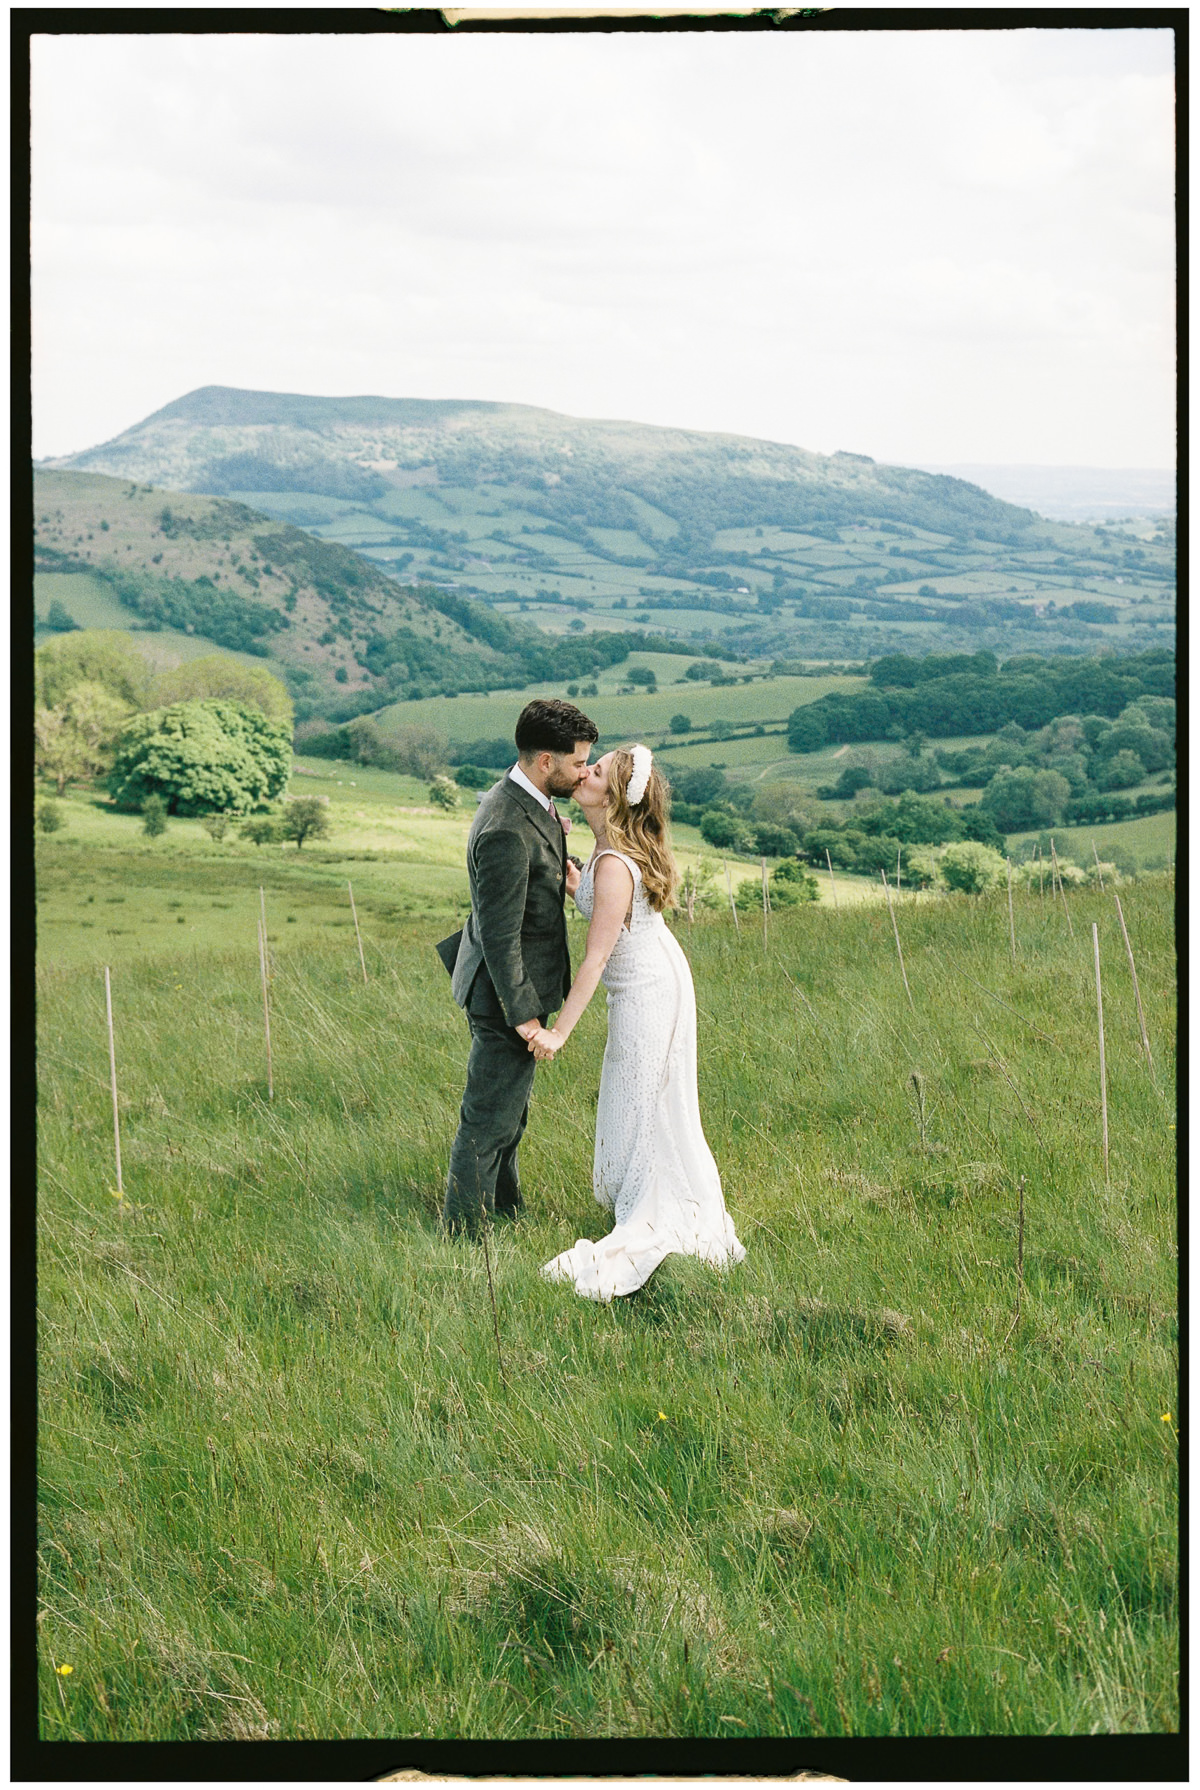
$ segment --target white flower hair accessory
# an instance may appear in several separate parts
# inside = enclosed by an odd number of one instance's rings
[[[640,803],[646,792],[652,768],[652,755],[650,749],[643,744],[635,744],[631,749],[633,765],[625,791],[627,803],[632,807]]]

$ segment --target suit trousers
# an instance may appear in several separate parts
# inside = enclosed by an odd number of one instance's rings
[[[527,1124],[530,1094],[537,1063],[524,1038],[509,1026],[486,974],[479,975],[467,1006],[471,1043],[459,1125],[450,1154],[443,1219],[447,1227],[476,1235],[486,1215],[515,1215],[522,1205],[516,1153]]]

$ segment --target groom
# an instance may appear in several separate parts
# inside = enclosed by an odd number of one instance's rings
[[[468,839],[467,856],[471,911],[462,933],[437,947],[452,975],[452,996],[466,1011],[471,1037],[466,1087],[450,1159],[443,1218],[447,1227],[476,1235],[487,1214],[517,1215],[521,1202],[516,1152],[527,1122],[529,1097],[536,1064],[527,1042],[565,998],[570,986],[570,964],[564,908],[568,871],[564,824],[553,798],[569,799],[585,775],[591,746],[599,738],[595,724],[568,701],[549,699],[532,701],[522,710],[515,732],[519,763],[481,799]]]

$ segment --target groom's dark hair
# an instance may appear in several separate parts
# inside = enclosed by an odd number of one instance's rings
[[[530,758],[541,752],[570,753],[578,742],[596,743],[599,736],[598,728],[586,715],[571,703],[558,699],[534,699],[522,711],[516,723],[515,740],[519,754],[525,758]]]

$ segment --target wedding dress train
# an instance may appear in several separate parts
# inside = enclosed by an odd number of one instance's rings
[[[719,1172],[702,1130],[698,1101],[696,1004],[690,969],[684,951],[644,893],[640,869],[626,855],[616,852],[635,878],[631,914],[609,958],[602,979],[607,990],[608,1034],[599,1089],[593,1177],[594,1198],[614,1213],[615,1228],[597,1243],[583,1239],[545,1265],[541,1273],[554,1280],[573,1281],[577,1293],[603,1301],[638,1290],[669,1253],[693,1254],[719,1267],[738,1262],[746,1256],[724,1204]],[[594,900],[593,873],[601,851],[584,870],[574,899],[581,912],[590,919]]]

